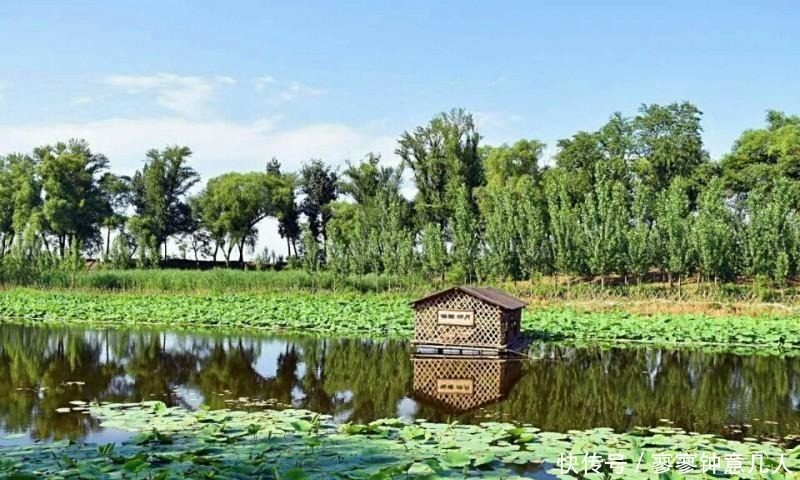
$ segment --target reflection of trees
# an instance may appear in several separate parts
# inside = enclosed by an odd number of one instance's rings
[[[0,422],[5,430],[15,432],[30,428],[35,438],[59,438],[79,436],[95,424],[89,416],[59,414],[54,410],[75,399],[97,396],[103,391],[112,377],[119,373],[120,367],[116,363],[99,363],[99,343],[88,337],[81,331],[59,330],[46,330],[5,326],[0,331],[0,382],[7,387],[0,389]],[[86,383],[78,389],[65,383],[78,380]]]
[[[656,426],[661,418],[673,421],[675,426],[695,431],[724,433],[727,425],[753,424],[748,433],[758,435],[774,433],[781,435],[795,433],[800,430],[800,412],[791,408],[793,399],[799,398],[797,377],[800,372],[800,359],[763,356],[736,356],[687,351],[636,349],[567,348],[548,346],[547,357],[558,360],[539,360],[527,362],[522,379],[512,390],[506,401],[463,416],[463,420],[478,419],[485,414],[528,422],[546,430],[580,429],[604,426],[625,430],[637,425]],[[445,419],[445,413],[422,408],[417,415],[433,419]],[[777,425],[755,422],[753,418],[774,421]]]
[[[264,399],[264,387],[265,379],[254,370],[253,364],[257,357],[257,350],[252,346],[245,346],[242,339],[234,340],[219,339],[215,342],[208,355],[200,361],[199,369],[194,372],[193,382],[204,395],[205,403],[212,408],[223,408],[227,407],[224,400],[231,397],[235,398],[246,397],[253,399]]]
[[[388,342],[302,338],[283,340],[203,334],[166,334],[161,332],[87,331],[76,329],[43,329],[3,325],[0,336],[0,428],[12,432],[31,430],[36,438],[78,438],[97,427],[87,415],[55,413],[71,400],[132,401],[158,397],[170,404],[184,404],[180,391],[197,391],[211,408],[226,407],[228,399],[270,400],[337,415],[342,420],[365,421],[397,415],[398,401],[411,395],[412,371],[408,346],[401,342]],[[436,420],[484,421],[488,413],[495,418],[531,423],[548,430],[608,426],[622,430],[638,425],[657,425],[663,417],[688,430],[719,433],[725,425],[748,423],[754,425],[744,434],[791,434],[800,430],[800,358],[705,354],[700,352],[641,349],[569,348],[545,344],[533,346],[533,353],[545,359],[525,362],[522,378],[502,402],[460,415],[428,404],[418,405],[417,417]],[[264,377],[256,368],[257,363],[274,362],[275,373]],[[776,426],[751,419],[774,420]],[[80,387],[66,384],[75,381],[86,382]],[[275,357],[264,357],[265,350]]]
[[[319,391],[328,397],[336,406],[328,411],[340,412],[349,412],[348,419],[358,421],[369,421],[379,418],[397,416],[397,402],[410,393],[412,369],[407,345],[400,342],[377,342],[350,340],[326,341],[328,351],[308,349],[303,343],[304,360],[307,365],[320,365],[325,371],[317,377],[323,386]],[[306,373],[312,370],[308,368]]]

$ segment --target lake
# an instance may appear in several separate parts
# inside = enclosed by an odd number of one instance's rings
[[[365,422],[384,417],[475,423],[495,420],[530,424],[550,432],[606,426],[621,432],[648,426],[664,425],[733,438],[786,438],[800,433],[800,358],[728,354],[654,348],[577,347],[544,343],[530,345],[531,360],[437,358],[414,356],[409,343],[280,336],[35,327],[1,325],[0,330],[0,445],[63,438],[96,442],[124,440],[126,433],[100,428],[98,422],[71,401],[124,401],[159,400],[188,408],[302,408],[333,415],[337,422]]]

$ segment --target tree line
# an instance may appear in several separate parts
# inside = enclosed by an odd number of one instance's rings
[[[609,277],[637,283],[657,273],[678,285],[688,277],[717,282],[744,276],[769,278],[780,283],[798,273],[800,226],[797,215],[800,174],[800,117],[769,110],[765,127],[745,130],[721,159],[712,160],[702,144],[701,111],[689,102],[644,105],[631,117],[616,112],[597,131],[582,131],[558,141],[553,159],[544,159],[545,144],[533,138],[497,146],[483,145],[472,116],[460,108],[435,116],[431,121],[401,135],[397,143],[398,166],[388,166],[374,153],[339,170],[314,158],[296,172],[285,172],[277,159],[269,160],[261,172],[228,173],[209,179],[201,189],[199,174],[190,165],[192,150],[182,145],[147,151],[144,166],[130,177],[111,174],[108,159],[79,139],[0,157],[0,254],[6,279],[51,265],[82,265],[85,256],[99,256],[110,267],[155,266],[168,257],[170,240],[184,256],[244,264],[245,254],[255,250],[260,222],[268,216],[277,219],[279,235],[287,242],[285,257],[269,251],[258,256],[266,263],[287,262],[313,272],[325,269],[341,274],[423,275],[438,280],[480,282],[489,279],[530,279],[545,275],[596,278],[603,286]],[[416,193],[412,199],[404,196],[404,181],[409,176]]]

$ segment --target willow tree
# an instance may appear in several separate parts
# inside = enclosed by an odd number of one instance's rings
[[[190,211],[186,196],[189,191],[200,179],[197,173],[188,163],[193,152],[186,146],[168,146],[162,150],[152,149],[146,153],[147,160],[143,168],[135,173],[131,181],[131,202],[136,213],[130,220],[131,228],[138,238],[141,248],[151,249],[157,257],[159,249],[163,244],[165,260],[167,256],[167,240],[173,235],[184,232],[191,220]]]
[[[56,239],[59,255],[64,258],[67,247],[74,250],[89,246],[97,246],[101,243],[99,230],[103,219],[112,214],[111,207],[101,188],[99,181],[102,174],[108,167],[108,160],[104,155],[91,152],[87,141],[73,139],[66,143],[61,142],[36,149],[36,153],[40,160],[38,167],[44,195],[42,210],[48,230]]]
[[[210,179],[204,191],[198,196],[197,203],[203,223],[208,226],[209,231],[224,235],[227,243],[225,253],[226,263],[229,263],[231,250],[235,246],[239,249],[239,263],[244,267],[244,251],[246,245],[255,245],[258,232],[256,225],[267,216],[276,216],[281,210],[281,202],[290,197],[291,184],[284,182],[279,178],[265,173],[253,172],[251,173],[229,173]]]

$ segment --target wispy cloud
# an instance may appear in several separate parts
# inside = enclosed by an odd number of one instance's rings
[[[521,121],[522,117],[516,113],[497,111],[478,111],[473,114],[476,124],[480,128],[492,128],[505,127]]]
[[[189,145],[194,152],[192,164],[206,178],[230,171],[262,170],[266,161],[276,155],[288,170],[294,170],[311,158],[322,158],[333,164],[342,164],[346,159],[358,160],[371,151],[380,152],[389,163],[394,157],[394,135],[366,126],[337,123],[314,123],[292,128],[282,128],[278,117],[264,117],[248,122],[239,122],[224,120],[194,120],[181,117],[152,117],[138,119],[116,118],[85,122],[14,124],[0,124],[0,138],[8,140],[3,147],[8,150],[31,151],[35,146],[71,138],[84,138],[92,144],[92,149],[104,153],[110,158],[115,171],[128,174],[140,167],[147,149],[172,144]]]
[[[490,87],[494,87],[499,85],[505,82],[506,81],[506,77],[504,76],[500,76],[496,78],[489,82],[488,86]]]
[[[260,77],[256,78],[255,83],[255,88],[256,92],[260,93],[266,90],[268,86],[274,85],[278,82],[270,75],[260,76]]]
[[[234,78],[227,76],[214,76],[210,77],[192,76],[183,76],[167,73],[162,73],[153,75],[114,75],[103,77],[103,82],[132,94],[150,93],[155,94],[157,104],[170,110],[189,116],[207,113],[216,88],[222,85],[232,85],[237,82]]]
[[[275,103],[291,101],[301,97],[307,97],[323,95],[325,91],[319,88],[310,86],[297,82],[282,82],[277,80],[272,76],[267,75],[256,78],[254,86],[256,93],[266,94],[269,101]]]
[[[84,96],[78,96],[74,97],[70,100],[70,104],[74,106],[79,106],[86,105],[92,103],[93,99],[92,97],[87,95],[82,95]]]

